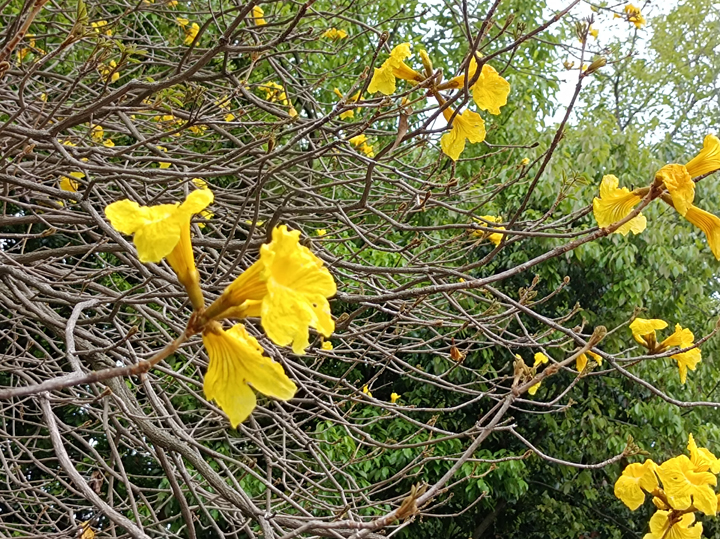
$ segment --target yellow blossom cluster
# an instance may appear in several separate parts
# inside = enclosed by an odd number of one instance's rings
[[[694,205],[695,189],[695,179],[713,172],[720,170],[720,139],[712,134],[708,134],[703,140],[703,149],[691,160],[686,164],[669,164],[662,167],[656,174],[653,184],[648,187],[637,188],[630,192],[626,187],[619,188],[619,179],[612,175],[603,176],[600,188],[600,197],[593,200],[593,212],[600,228],[606,228],[628,217],[635,207],[645,197],[660,198],[688,221],[703,231],[707,238],[710,247],[716,258],[720,261],[720,218],[699,208]],[[647,219],[640,213],[612,232],[624,235],[631,231],[637,235],[647,227]]]
[[[322,36],[331,40],[339,40],[344,39],[348,37],[348,33],[343,30],[339,30],[333,27],[325,31]]]
[[[184,45],[191,45],[195,40],[199,32],[200,28],[197,23],[190,23],[189,19],[181,17],[176,17],[176,21],[178,25],[182,27],[185,34]]]
[[[367,144],[367,136],[363,134],[350,138],[349,141],[353,146],[357,147],[358,150],[364,154],[369,157],[374,157],[374,150],[372,145]]]
[[[648,350],[649,354],[660,354],[674,347],[684,349],[694,346],[694,334],[687,328],[682,328],[680,324],[676,324],[674,333],[661,342],[657,341],[656,331],[664,329],[668,326],[667,322],[659,319],[648,319],[636,318],[630,325],[633,337],[639,344]],[[684,352],[677,353],[669,356],[677,361],[681,383],[685,384],[688,369],[695,371],[697,365],[701,360],[701,350],[697,347]]]
[[[488,232],[480,230],[473,230],[472,235],[477,237],[486,238],[497,247],[502,242],[503,234],[499,232]],[[487,227],[489,223],[501,223],[503,219],[499,216],[485,215],[478,218],[473,218],[473,220],[482,226]],[[493,228],[496,230],[506,230],[506,227],[499,226]]]
[[[289,106],[288,114],[293,118],[297,116],[298,114],[296,110],[287,96],[287,94],[283,86],[277,83],[271,81],[262,84],[257,87],[265,93],[265,98],[267,101],[279,103],[284,106]]]
[[[641,29],[646,23],[646,21],[642,14],[640,9],[632,4],[627,4],[623,10],[624,15],[620,15],[616,14],[614,18],[623,18],[629,22],[633,23],[637,29]]]
[[[691,456],[679,455],[668,460],[659,465],[649,459],[641,463],[634,463],[627,466],[615,484],[613,493],[627,506],[634,511],[644,503],[646,493],[650,494],[657,510],[650,521],[650,532],[645,535],[643,539],[700,539],[703,529],[702,523],[695,523],[695,513],[699,511],[710,516],[716,515],[718,508],[718,496],[713,489],[717,484],[717,475],[720,471],[720,461],[707,448],[699,447],[690,433],[687,449]]]
[[[256,404],[256,397],[251,387],[263,394],[283,400],[290,400],[298,388],[286,375],[281,365],[265,355],[262,347],[241,323],[224,330],[221,320],[258,317],[267,337],[280,346],[291,345],[294,353],[303,354],[309,343],[309,328],[314,328],[327,338],[334,332],[334,324],[327,299],[336,293],[335,281],[321,260],[300,243],[300,231],[290,231],[283,224],[272,231],[272,242],[261,246],[259,259],[236,278],[206,310],[192,249],[190,223],[194,214],[208,215],[206,208],[213,202],[214,196],[204,180],[197,178],[192,181],[198,188],[181,203],[144,206],[127,199],[115,202],[106,207],[105,213],[112,226],[121,233],[131,235],[141,261],[158,263],[165,258],[186,290],[195,311],[186,331],[200,332],[210,360],[204,383],[204,391],[207,399],[216,401],[229,418],[231,425],[235,427],[249,416]]]

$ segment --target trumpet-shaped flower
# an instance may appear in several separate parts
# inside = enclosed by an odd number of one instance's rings
[[[717,260],[720,260],[720,218],[695,206],[690,206],[684,216],[689,222],[703,231],[706,236],[710,248]]]
[[[644,491],[650,493],[654,491],[658,486],[658,481],[655,472],[657,466],[653,461],[649,459],[642,463],[634,463],[626,466],[621,475],[616,482],[614,488],[614,494],[618,498],[627,506],[634,511],[644,502],[645,496]]]
[[[695,521],[695,517],[693,513],[687,513],[682,515],[674,516],[671,511],[658,510],[651,518],[650,523],[650,532],[644,535],[643,539],[701,539],[703,529],[703,525],[699,522],[693,525]]]
[[[624,7],[624,11],[626,15],[627,21],[633,23],[637,29],[641,28],[646,24],[646,20],[641,13],[641,9],[631,4],[629,4]]]
[[[576,360],[576,368],[579,372],[583,372],[588,363],[588,359],[587,355],[590,355],[592,359],[596,361],[598,365],[602,365],[602,357],[592,351],[588,351],[587,353],[580,354]]]
[[[203,332],[203,342],[208,352],[209,365],[204,382],[204,392],[208,400],[215,400],[228,417],[233,428],[245,420],[256,406],[256,397],[251,387],[265,395],[286,401],[291,399],[297,391],[296,385],[288,378],[280,364],[263,355],[263,349],[255,338],[249,335],[242,324],[236,324],[226,332],[218,322],[210,322]]]
[[[717,499],[713,488],[718,483],[715,474],[705,471],[699,471],[690,459],[684,455],[680,455],[665,462],[656,469],[658,476],[662,482],[664,491],[672,508],[678,510],[686,510],[692,505],[707,515],[715,515],[717,511]]]
[[[327,299],[336,293],[336,286],[333,277],[321,261],[306,247],[299,244],[300,231],[288,231],[287,226],[281,225],[273,230],[271,243],[261,246],[260,259],[238,277],[208,309],[205,314],[208,319],[260,316],[262,325],[269,338],[280,346],[292,345],[294,353],[302,354],[309,343],[309,327],[314,327],[327,338],[335,329]]]
[[[348,36],[347,32],[343,30],[339,30],[333,27],[325,31],[322,35],[324,37],[333,40],[340,40],[345,38]]]
[[[125,234],[132,235],[141,263],[158,262],[166,257],[169,263],[188,292],[193,306],[197,309],[203,306],[202,292],[199,287],[199,276],[195,266],[190,237],[190,221],[193,214],[201,213],[214,199],[213,193],[208,189],[192,191],[182,204],[165,204],[154,206],[141,206],[135,202],[127,199],[115,202],[106,207],[105,214],[115,229]]]
[[[108,22],[105,20],[98,20],[100,21],[91,22],[91,26],[97,34],[104,34],[107,36],[112,36],[113,34],[112,29],[108,27]]]
[[[264,18],[264,10],[259,6],[254,6],[252,10],[253,19],[256,26],[261,26],[267,24]]]
[[[661,168],[656,174],[656,180],[661,181],[669,192],[672,198],[674,208],[682,215],[685,216],[688,209],[693,203],[695,191],[695,183],[692,179],[685,166],[677,164],[670,164]]]
[[[331,341],[323,341],[321,345],[321,349],[324,350],[329,351],[333,350],[333,346]]]
[[[685,165],[686,168],[691,177],[697,177],[720,169],[720,139],[714,135],[708,134],[704,139],[703,148],[698,155]]]
[[[687,328],[683,329],[680,324],[676,324],[675,332],[669,337],[664,340],[660,345],[659,351],[663,351],[672,347],[687,348],[693,345],[694,337],[692,331]],[[701,360],[701,351],[698,347],[691,350],[670,356],[677,361],[680,375],[681,383],[685,383],[688,369],[695,370],[697,365]]]
[[[77,192],[80,186],[79,182],[72,178],[67,176],[63,176],[59,183],[59,188],[64,191],[73,192]],[[71,175],[77,173],[70,173]],[[82,173],[78,173],[80,174],[85,175]]]
[[[287,95],[282,85],[271,81],[270,82],[264,83],[259,86],[259,89],[266,93],[265,100],[272,102],[278,102],[285,106],[290,105]]]
[[[396,403],[401,397],[401,395],[394,392],[392,392],[390,398],[390,402],[392,403]]]
[[[390,95],[394,93],[396,89],[396,78],[412,81],[423,81],[422,75],[409,67],[402,61],[411,55],[409,43],[404,43],[397,46],[392,50],[389,58],[384,62],[380,68],[375,68],[373,77],[368,87],[368,92],[372,93],[379,92],[385,95]]]
[[[498,232],[492,233],[488,233],[480,230],[476,230],[472,232],[474,236],[483,236],[487,234],[488,240],[496,246],[497,246],[501,243],[503,238],[503,234]],[[486,215],[479,218],[481,219],[473,218],[477,223],[483,226],[488,226],[487,223],[497,223],[502,222],[502,218],[499,216]],[[499,227],[494,227],[498,230],[506,230],[506,228],[501,226]]]
[[[372,393],[369,389],[368,384],[364,385],[362,389],[362,393],[366,395],[371,398],[373,397]]]
[[[648,319],[636,318],[629,326],[635,340],[640,344],[652,352],[656,350],[657,342],[655,331],[663,329],[667,327],[667,322],[659,319]]]
[[[510,85],[493,67],[488,64],[484,64],[476,82],[472,85],[471,89],[474,101],[480,110],[485,110],[494,115],[500,114],[500,108],[507,104],[507,100],[510,90]],[[448,81],[445,86],[456,89],[464,88],[465,82],[465,75],[464,73]],[[472,80],[477,71],[477,62],[473,56],[470,61],[467,77],[468,82]]]
[[[600,228],[605,228],[625,218],[642,199],[642,198],[625,188],[618,188],[619,182],[618,178],[613,175],[605,175],[602,180],[600,188],[600,198],[593,198],[593,212]],[[631,231],[635,234],[639,234],[646,228],[647,222],[644,215],[640,214],[614,231],[625,236]]]
[[[533,367],[536,368],[540,365],[545,364],[549,362],[549,358],[544,354],[539,352],[534,354],[534,363]]]
[[[480,115],[468,109],[461,114],[457,114],[453,119],[454,110],[448,107],[443,112],[444,117],[449,123],[452,117],[452,128],[450,132],[444,134],[441,138],[441,147],[443,152],[456,162],[466,146],[466,140],[472,143],[478,143],[484,141],[486,136],[485,124]]]
[[[193,23],[188,25],[182,26],[185,34],[184,45],[190,45],[194,42],[199,32],[200,28],[198,24],[193,22]]]
[[[720,473],[720,461],[706,448],[698,448],[696,443],[692,434],[689,434],[688,444],[687,448],[691,456],[690,458],[697,472],[705,472],[709,470],[713,473],[716,474]]]

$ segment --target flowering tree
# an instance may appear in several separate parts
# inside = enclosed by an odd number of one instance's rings
[[[659,441],[657,460],[678,453],[677,440],[638,430],[644,418],[679,417],[678,406],[691,409],[697,422],[716,399],[701,385],[715,328],[708,316],[687,317],[675,307],[686,300],[696,309],[716,309],[711,276],[720,252],[720,220],[696,197],[720,167],[720,143],[713,129],[663,151],[631,142],[636,130],[616,94],[616,146],[612,159],[602,153],[611,145],[585,136],[609,115],[577,104],[612,99],[648,21],[636,5],[588,6],[569,0],[555,11],[531,1],[465,3],[440,11],[415,3],[274,3],[145,1],[66,5],[10,2],[4,21],[5,41],[0,54],[4,152],[0,308],[3,335],[1,368],[0,533],[8,535],[147,537],[380,537],[458,533],[479,538],[534,487],[547,508],[564,502],[558,493],[575,487],[562,474],[578,474],[595,497],[617,495],[615,512],[639,507],[648,491],[659,511],[637,524],[652,537],[699,537],[695,512],[712,515],[717,458],[690,438],[689,454],[657,465],[643,454]],[[654,282],[654,266],[628,257],[668,245],[667,227],[693,250],[656,257],[687,276],[665,306],[666,284]],[[547,129],[555,73],[562,62],[576,86],[557,123]],[[598,30],[611,25],[633,37],[629,44],[600,46]],[[562,526],[550,533],[526,514],[520,524],[545,530],[539,537],[563,536]],[[594,421],[606,414],[625,430]],[[580,450],[590,433],[603,443]],[[631,412],[647,401],[657,410]]]

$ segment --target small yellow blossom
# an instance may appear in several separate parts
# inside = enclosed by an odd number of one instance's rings
[[[717,478],[713,473],[706,471],[697,471],[695,466],[687,456],[682,455],[670,459],[655,469],[663,485],[663,489],[672,508],[679,510],[686,510],[692,505],[707,515],[715,515],[717,511],[717,499],[713,488],[717,483]]]
[[[207,182],[200,178],[194,178],[191,181],[197,188],[202,189],[208,189],[208,185]]]
[[[685,166],[678,164],[670,164],[664,166],[657,172],[655,177],[656,181],[662,182],[672,197],[673,206],[680,215],[685,216],[689,207],[691,206],[694,200],[695,188],[695,183]]]
[[[59,188],[64,191],[73,192],[77,192],[80,186],[79,182],[67,176],[63,176],[59,183]]]
[[[191,25],[183,27],[185,34],[184,45],[191,45],[195,40],[199,32],[200,28],[197,23],[192,23]]]
[[[691,223],[702,230],[706,236],[710,248],[717,260],[720,260],[720,218],[695,206],[690,206],[687,211],[684,217]]]
[[[333,346],[331,342],[329,341],[323,341],[321,347],[322,350],[330,351],[333,350]]]
[[[262,26],[267,24],[264,18],[264,10],[259,6],[254,6],[252,10],[253,19],[256,26]]]
[[[394,392],[392,394],[391,392],[390,401],[392,403],[396,403],[401,397],[401,395]]]
[[[627,21],[633,23],[637,29],[642,28],[646,23],[646,21],[642,14],[640,9],[631,4],[627,4],[624,8],[624,13],[625,11]]]
[[[355,110],[351,109],[341,113],[339,116],[340,119],[354,118]],[[352,103],[356,103],[361,99],[361,95],[359,90],[354,96],[348,99],[348,102]],[[338,97],[340,99],[344,99],[345,96],[342,93],[338,88],[334,88],[334,92]],[[361,106],[357,109],[362,108]]]
[[[190,235],[190,221],[193,214],[201,213],[215,198],[209,189],[192,191],[183,203],[167,204],[152,206],[141,206],[137,203],[127,199],[114,202],[105,208],[105,214],[114,228],[123,234],[132,235],[141,262],[159,262],[165,257],[188,292],[191,302],[196,309],[202,308],[204,302],[199,285],[199,275],[195,267]]]
[[[590,28],[589,31],[589,35],[590,35],[595,39],[597,39],[598,38],[599,30],[595,28]]]
[[[600,188],[600,198],[593,198],[593,212],[600,228],[605,228],[625,218],[642,199],[642,197],[631,192],[626,187],[618,188],[619,182],[618,178],[613,175],[605,175],[602,180]],[[639,214],[616,230],[615,232],[624,236],[631,231],[635,234],[641,233],[647,227],[647,221],[644,215]]]
[[[282,366],[263,354],[264,350],[255,338],[249,334],[242,324],[237,324],[225,332],[218,322],[210,322],[202,333],[203,341],[210,360],[203,387],[207,399],[216,401],[221,408],[228,416],[231,425],[234,429],[251,414],[256,405],[256,397],[251,387],[263,394],[285,401],[292,399],[297,390],[296,385],[287,377]]]
[[[364,385],[362,389],[362,392],[369,397],[372,398],[373,395],[372,394],[368,387],[368,385]]]
[[[656,319],[649,320],[637,318],[629,325],[635,340],[649,350],[650,354],[659,354],[674,346],[682,349],[691,347],[694,342],[694,334],[687,328],[683,329],[680,325],[676,323],[675,332],[658,344],[655,331],[667,328],[666,321]],[[687,370],[695,370],[697,365],[701,360],[701,351],[698,347],[693,349],[669,356],[677,361],[682,385],[686,382]]]
[[[349,35],[343,30],[339,30],[333,27],[333,28],[327,30],[321,35],[324,37],[333,40],[340,40],[345,38]]]
[[[114,83],[120,78],[120,74],[117,68],[117,64],[115,60],[110,60],[108,65],[101,64],[97,67],[100,74],[106,82]]]
[[[207,319],[236,318],[260,316],[263,329],[271,340],[281,346],[291,345],[295,354],[302,354],[309,345],[309,328],[313,327],[326,337],[330,337],[335,327],[327,299],[335,295],[336,287],[334,279],[321,260],[306,247],[299,243],[300,231],[289,231],[284,224],[272,230],[272,243],[263,245],[260,250],[260,259],[233,281],[205,313]],[[209,192],[207,189],[195,192]]]
[[[189,127],[188,128],[189,131],[194,134],[200,135],[204,133],[207,129],[207,127],[208,126],[200,124],[202,125],[193,125]]]
[[[163,161],[159,162],[159,168],[162,169],[166,169],[170,168],[171,164],[170,162],[161,162]],[[158,149],[164,152],[167,152],[167,148],[161,146],[157,146]]]
[[[538,382],[538,383],[532,386],[528,389],[528,394],[534,396],[541,385],[541,382]]]
[[[549,358],[545,355],[539,352],[534,354],[534,363],[533,367],[536,368],[540,365],[545,364],[549,362]]]
[[[595,353],[590,351],[586,353],[580,354],[576,360],[576,368],[579,372],[583,372],[588,363],[588,359],[587,355],[590,355],[592,359],[596,361],[598,365],[602,365],[602,357]]]
[[[99,125],[95,125],[91,130],[91,139],[96,142],[102,142],[104,137],[104,132],[103,127]]]
[[[474,230],[472,234],[476,236],[484,237],[487,233],[488,240],[496,246],[497,246],[502,242],[503,234],[498,232],[488,233],[481,230]],[[477,222],[480,226],[488,227],[488,223],[498,223],[502,222],[502,218],[499,216],[485,215],[480,217],[480,219],[474,218],[473,220]],[[498,230],[506,230],[506,227],[493,227]]]
[[[367,136],[363,134],[361,134],[356,136],[349,139],[348,140],[351,144],[357,147],[361,145],[367,141]]]
[[[374,73],[367,91],[371,93],[380,92],[385,95],[390,95],[394,93],[396,89],[396,78],[412,81],[423,81],[422,75],[409,67],[402,61],[411,55],[409,43],[404,43],[397,46],[392,50],[389,58],[384,62],[380,68],[374,68]]]
[[[659,486],[655,471],[657,466],[653,461],[648,459],[642,463],[634,463],[626,466],[621,475],[616,482],[614,488],[614,494],[618,498],[627,506],[634,511],[644,502],[645,496],[643,491],[651,493]]]
[[[178,4],[178,0],[168,0],[167,2],[167,6],[170,7],[176,7]]]
[[[189,19],[181,17],[176,17],[176,23],[182,27],[185,27],[189,25],[190,23]]]
[[[473,99],[477,106],[482,110],[486,110],[491,114],[496,115],[500,114],[500,108],[507,104],[507,100],[510,90],[510,85],[493,67],[488,64],[484,64],[478,79],[471,88]],[[464,88],[465,82],[465,75],[464,73],[448,81],[445,86],[455,89],[459,89]],[[472,80],[477,71],[477,62],[474,57],[471,58],[468,73],[468,82]]]
[[[214,213],[211,211],[206,209],[200,212],[200,215],[203,219],[208,220],[212,219],[214,217]],[[197,223],[198,227],[201,229],[205,228],[206,224],[206,223],[202,222],[198,222],[200,223]]]
[[[112,29],[108,27],[108,22],[105,20],[99,20],[101,21],[91,22],[91,25],[95,32],[99,34],[103,34],[107,36],[112,36],[113,34]]]
[[[698,522],[692,525],[695,521],[694,513],[688,513],[672,517],[673,512],[666,510],[659,510],[651,517],[650,524],[650,532],[644,535],[643,539],[701,539],[703,527],[702,523]]]
[[[704,139],[703,148],[698,155],[685,165],[686,168],[691,177],[698,177],[720,169],[720,139],[714,135],[708,134]]]
[[[457,114],[453,119],[454,110],[448,107],[442,111],[444,116],[449,123],[452,117],[452,127],[450,132],[444,134],[441,138],[441,147],[443,152],[456,162],[466,146],[466,140],[472,143],[478,143],[484,141],[486,136],[485,124],[480,115],[468,109],[461,114]]]
[[[522,159],[521,164],[522,165],[524,166],[529,164],[530,163],[530,159],[526,157]]]
[[[371,158],[374,157],[374,149],[372,145],[364,144],[363,144],[359,146],[358,150],[365,154],[366,156]]]
[[[316,235],[320,237],[321,237],[327,234],[327,230],[325,229],[317,229],[316,231]]]

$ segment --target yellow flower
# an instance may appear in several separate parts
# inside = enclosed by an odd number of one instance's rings
[[[79,182],[76,181],[67,176],[63,176],[59,184],[59,188],[62,190],[72,192],[77,192],[80,186]]]
[[[635,340],[640,344],[652,352],[655,351],[657,344],[655,331],[658,330],[665,329],[669,325],[665,321],[658,319],[648,319],[636,318],[629,326]]]
[[[363,386],[362,392],[369,397],[371,397],[371,399],[373,395],[372,394],[368,387],[367,383],[366,385]]]
[[[493,223],[497,223],[502,222],[502,218],[500,216],[484,215],[480,219],[474,218],[475,221],[482,226],[488,227],[487,222]],[[503,238],[503,233],[491,233],[487,236],[490,242],[497,246],[501,243]],[[479,230],[476,230],[472,232],[474,236],[484,236],[489,233]],[[506,227],[494,227],[498,230],[506,230]]]
[[[697,177],[720,169],[720,139],[714,135],[708,134],[704,139],[703,148],[698,155],[685,165],[686,168],[691,177]]]
[[[343,30],[339,30],[333,27],[333,28],[327,30],[321,35],[324,37],[333,40],[338,40],[346,38],[349,35]]]
[[[335,328],[327,298],[336,294],[336,286],[332,276],[322,262],[306,247],[299,244],[300,231],[288,231],[287,226],[281,225],[273,230],[271,243],[263,245],[260,250],[260,259],[238,277],[208,309],[205,314],[208,319],[231,318],[241,318],[251,316],[260,316],[262,326],[270,339],[280,346],[291,345],[295,354],[302,354],[309,343],[309,327],[313,327],[326,337],[330,337]]]
[[[599,30],[597,29],[592,28],[589,30],[589,34],[595,39],[597,39],[599,32]]]
[[[540,365],[545,364],[549,362],[549,358],[545,355],[539,352],[534,354],[534,363],[533,367],[536,368]]]
[[[267,82],[259,86],[259,89],[264,91],[266,95],[265,99],[271,102],[279,102],[285,106],[291,105],[290,104],[283,86],[274,82]]]
[[[329,341],[323,341],[321,347],[322,350],[324,350],[328,351],[333,350],[333,346],[331,342]]]
[[[697,365],[701,360],[701,351],[698,347],[691,350],[670,356],[677,361],[679,370],[680,378],[682,384],[686,383],[687,369],[695,370]],[[687,348],[693,345],[694,337],[693,333],[687,328],[683,329],[679,324],[676,324],[675,333],[663,341],[660,346],[664,350],[676,346],[680,348]]]
[[[316,231],[316,235],[320,237],[321,237],[327,234],[327,230],[325,229],[317,229]]]
[[[91,130],[91,139],[96,142],[102,142],[102,141],[104,137],[104,132],[103,127],[99,125],[95,125]]]
[[[645,496],[643,490],[649,493],[653,492],[658,486],[658,482],[655,472],[657,466],[653,461],[648,459],[641,464],[637,463],[630,464],[623,470],[622,474],[615,483],[614,490],[614,494],[618,498],[627,506],[634,511],[644,502]]]
[[[444,134],[441,138],[441,147],[443,152],[456,162],[465,147],[467,139],[471,143],[478,143],[484,141],[486,136],[485,125],[483,119],[478,114],[468,109],[461,114],[456,115],[452,120],[452,127],[450,132]],[[445,119],[449,122],[454,112],[451,108],[447,107],[443,112]]]
[[[197,36],[200,29],[199,25],[196,23],[192,23],[191,25],[183,27],[186,36],[184,42],[185,45],[191,45],[194,41]]]
[[[670,164],[664,166],[657,172],[655,177],[656,181],[662,181],[672,198],[673,206],[681,215],[685,216],[688,209],[693,203],[695,191],[695,183],[685,166],[678,164]]]
[[[79,523],[82,531],[79,539],[95,539],[95,532],[90,525],[90,521],[84,521]]]
[[[198,310],[204,303],[199,286],[199,275],[195,267],[190,235],[190,222],[192,215],[202,212],[214,199],[213,194],[209,189],[192,191],[182,204],[165,204],[154,206],[141,206],[135,202],[127,199],[115,202],[105,208],[105,214],[115,229],[125,234],[134,234],[133,241],[137,249],[140,261],[144,263],[151,262],[157,263],[165,257],[177,275],[179,280],[187,290],[193,306]]]
[[[110,60],[108,65],[101,64],[97,67],[100,74],[106,82],[114,83],[120,78],[120,74],[117,70],[117,64],[114,60]]]
[[[259,6],[253,6],[252,13],[255,25],[258,26],[266,25],[266,22],[264,18],[264,10]]]
[[[380,68],[374,68],[374,73],[371,81],[368,87],[368,92],[372,93],[379,92],[385,95],[390,95],[394,93],[396,89],[396,78],[412,81],[422,81],[423,77],[404,63],[403,60],[409,57],[411,54],[409,43],[404,43],[397,46],[392,50],[389,58],[384,62]]]
[[[522,159],[521,164],[522,165],[524,166],[529,164],[530,160],[531,159],[527,158],[528,157]]]
[[[650,532],[644,535],[643,539],[701,539],[703,529],[703,525],[699,522],[691,526],[695,520],[694,513],[688,513],[681,515],[673,516],[671,511],[658,510],[651,518],[650,523]]]
[[[112,36],[114,34],[110,28],[103,28],[109,25],[106,20],[101,20],[96,22],[91,22],[92,27],[97,34],[103,33],[108,36]]]
[[[642,28],[646,23],[645,19],[641,13],[640,9],[631,4],[629,4],[624,7],[624,11],[626,15],[628,21],[633,23],[637,29]]]
[[[538,383],[532,386],[528,389],[528,392],[529,394],[534,396],[541,385],[541,382],[538,382]]]
[[[502,77],[498,73],[491,65],[484,64],[481,72],[475,84],[470,88],[472,92],[474,101],[481,110],[485,110],[494,115],[500,114],[500,108],[507,104],[507,100],[510,90],[510,84]],[[465,75],[464,73],[448,81],[445,86],[456,89],[463,88],[465,83]],[[471,57],[467,79],[469,83],[476,74],[477,68],[477,61]]]
[[[394,392],[392,394],[391,392],[390,401],[392,403],[396,403],[401,397],[401,395]]]
[[[367,138],[365,134],[361,134],[356,136],[349,139],[348,140],[351,144],[357,147],[361,145],[366,142]]]
[[[655,469],[663,485],[663,489],[667,496],[669,502],[673,509],[680,510],[688,509],[692,505],[707,515],[715,515],[717,511],[717,499],[713,488],[718,483],[715,474],[705,471],[697,471],[695,466],[687,456],[681,455],[665,462]]]
[[[208,210],[204,210],[200,212],[200,215],[203,219],[208,220],[212,219],[214,217],[214,213]],[[197,224],[200,229],[205,228],[206,224],[201,222]]]
[[[178,0],[168,0],[167,5],[169,7],[176,7],[178,4]]]
[[[341,113],[339,116],[340,119],[354,118],[354,109],[350,109]],[[359,90],[353,97],[348,99],[348,102],[352,102],[356,103],[361,99],[361,95]],[[344,99],[345,96],[342,93],[338,88],[334,88],[334,92],[338,97],[340,99]]]
[[[643,199],[626,188],[618,188],[619,182],[618,178],[613,175],[605,175],[602,180],[600,188],[600,198],[593,198],[593,212],[600,228],[606,228],[612,224],[626,217],[639,202]],[[646,229],[647,221],[644,215],[640,214],[614,231],[624,236],[631,231],[636,235]]]
[[[368,157],[372,158],[375,154],[374,155],[374,150],[372,145],[364,144],[362,144],[358,149]]]
[[[190,23],[189,19],[181,17],[176,17],[176,23],[182,27],[186,27]]]
[[[225,332],[219,323],[211,322],[202,333],[203,342],[208,352],[209,364],[203,386],[205,395],[208,400],[215,400],[223,411],[228,415],[231,426],[235,428],[248,417],[256,406],[256,397],[250,386],[261,393],[285,401],[290,400],[296,393],[297,387],[286,375],[281,365],[263,354],[263,349],[255,338],[249,335],[242,324],[235,325]]]
[[[716,474],[720,473],[720,462],[707,448],[698,448],[692,434],[689,434],[688,444],[687,448],[691,456],[690,458],[697,472],[705,472],[709,470],[713,473]]]
[[[602,365],[602,357],[595,353],[590,351],[586,353],[581,354],[576,360],[576,368],[579,372],[583,372],[588,363],[588,359],[587,355],[589,354],[593,360],[594,360],[599,364],[597,365]]]
[[[193,178],[191,181],[197,188],[202,189],[208,189],[208,185],[205,181],[200,178]]]
[[[227,122],[231,122],[235,120],[236,118],[236,116],[232,113],[227,113],[224,117],[224,121]]]
[[[717,260],[720,260],[720,218],[712,214],[694,206],[690,206],[687,211],[684,217],[691,223],[702,230],[706,236],[710,248]]]
[[[107,138],[109,139],[104,139],[102,143],[105,147],[113,147],[115,146],[114,142],[111,139]]]

